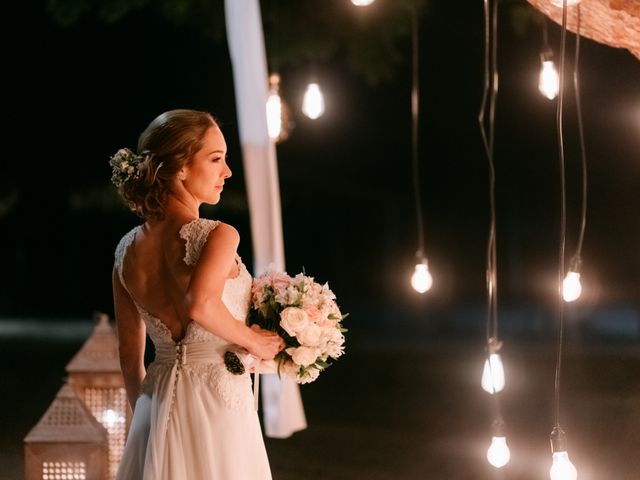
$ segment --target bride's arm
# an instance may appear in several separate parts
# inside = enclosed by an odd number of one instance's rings
[[[220,223],[209,235],[207,241],[203,247],[199,260],[194,269],[185,297],[185,305],[191,319],[212,333],[232,343],[242,346],[255,356],[266,359],[272,359],[280,349],[282,345],[280,337],[270,332],[253,330],[233,317],[222,301],[222,295],[227,277],[234,266],[237,247],[239,243],[239,234],[233,227]]]
[[[116,324],[118,333],[120,362],[129,403],[133,411],[138,397],[141,391],[141,386],[145,375],[144,356],[146,341],[146,330],[145,325],[127,291],[123,288],[116,269],[114,267],[112,278]]]

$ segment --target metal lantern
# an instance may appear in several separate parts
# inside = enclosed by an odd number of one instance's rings
[[[108,315],[100,314],[97,318],[97,323],[91,335],[66,367],[69,384],[93,415],[104,427],[108,431],[109,463],[109,478],[114,479],[122,455],[131,418],[131,412],[129,407],[119,362],[118,341],[114,330],[110,324]]]
[[[69,385],[63,385],[54,400],[41,419],[25,438],[25,480],[106,480],[108,476],[108,435],[105,429],[93,416]]]

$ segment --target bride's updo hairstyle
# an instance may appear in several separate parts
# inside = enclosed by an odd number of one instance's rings
[[[209,113],[193,110],[179,109],[165,112],[154,119],[138,138],[137,155],[127,149],[121,149],[112,157],[110,163],[113,169],[112,181],[118,188],[118,192],[130,209],[145,220],[163,220],[165,213],[164,206],[171,188],[171,184],[181,168],[190,162],[194,154],[200,150],[206,131],[217,123]]]

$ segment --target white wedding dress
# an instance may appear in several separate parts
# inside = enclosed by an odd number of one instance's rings
[[[149,365],[143,385],[143,392],[137,401],[125,448],[116,478],[120,480],[270,480],[271,474],[258,417],[255,410],[249,373],[234,375],[227,370],[223,361],[224,352],[233,348],[227,341],[210,333],[193,321],[188,325],[184,338],[177,343],[173,341],[169,330],[160,320],[136,304],[138,310],[156,350],[155,360]],[[241,274],[226,282],[222,297],[223,302],[238,321],[245,321],[249,308],[252,277],[237,256]],[[197,219],[181,227],[180,235],[186,242],[185,261],[187,265],[195,265],[209,233],[218,225],[217,221]],[[121,281],[126,290],[122,275],[123,259],[140,226],[136,227],[122,238],[115,252],[115,264]]]

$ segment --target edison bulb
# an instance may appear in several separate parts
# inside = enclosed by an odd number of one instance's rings
[[[376,0],[351,0],[352,3],[356,6],[367,6],[372,4]]]
[[[491,353],[488,359],[485,360],[482,376],[481,383],[482,388],[487,392],[491,394],[502,391],[505,385],[505,377],[503,365],[500,354],[496,353]]]
[[[579,298],[581,294],[582,290],[580,279],[580,273],[572,271],[569,271],[563,281],[562,287],[562,291],[563,299],[567,302],[572,302]]]
[[[320,117],[325,112],[325,104],[323,95],[319,85],[316,83],[310,83],[307,87],[303,99],[302,112],[308,117],[314,120]]]
[[[562,7],[565,5],[564,4],[563,0],[551,0],[552,4],[558,7]],[[567,7],[575,6],[576,5],[582,1],[580,0],[567,0]]]
[[[415,270],[411,278],[411,284],[414,289],[415,290],[420,293],[424,293],[432,287],[433,281],[432,275],[430,273],[428,267],[426,263],[420,263],[415,266]]]
[[[539,84],[538,86],[541,93],[550,100],[555,99],[559,92],[559,75],[556,69],[554,62],[550,60],[543,60],[539,80]]]
[[[269,137],[275,141],[280,135],[282,131],[282,101],[280,96],[276,91],[271,91],[268,97],[266,106],[267,112],[267,122]]]
[[[500,468],[504,466],[509,462],[510,458],[510,451],[507,445],[506,441],[506,437],[502,436],[494,436],[486,454],[488,462],[493,466],[497,468]]]
[[[566,451],[553,452],[553,462],[550,471],[550,480],[577,480],[577,471],[575,467],[571,462]]]

